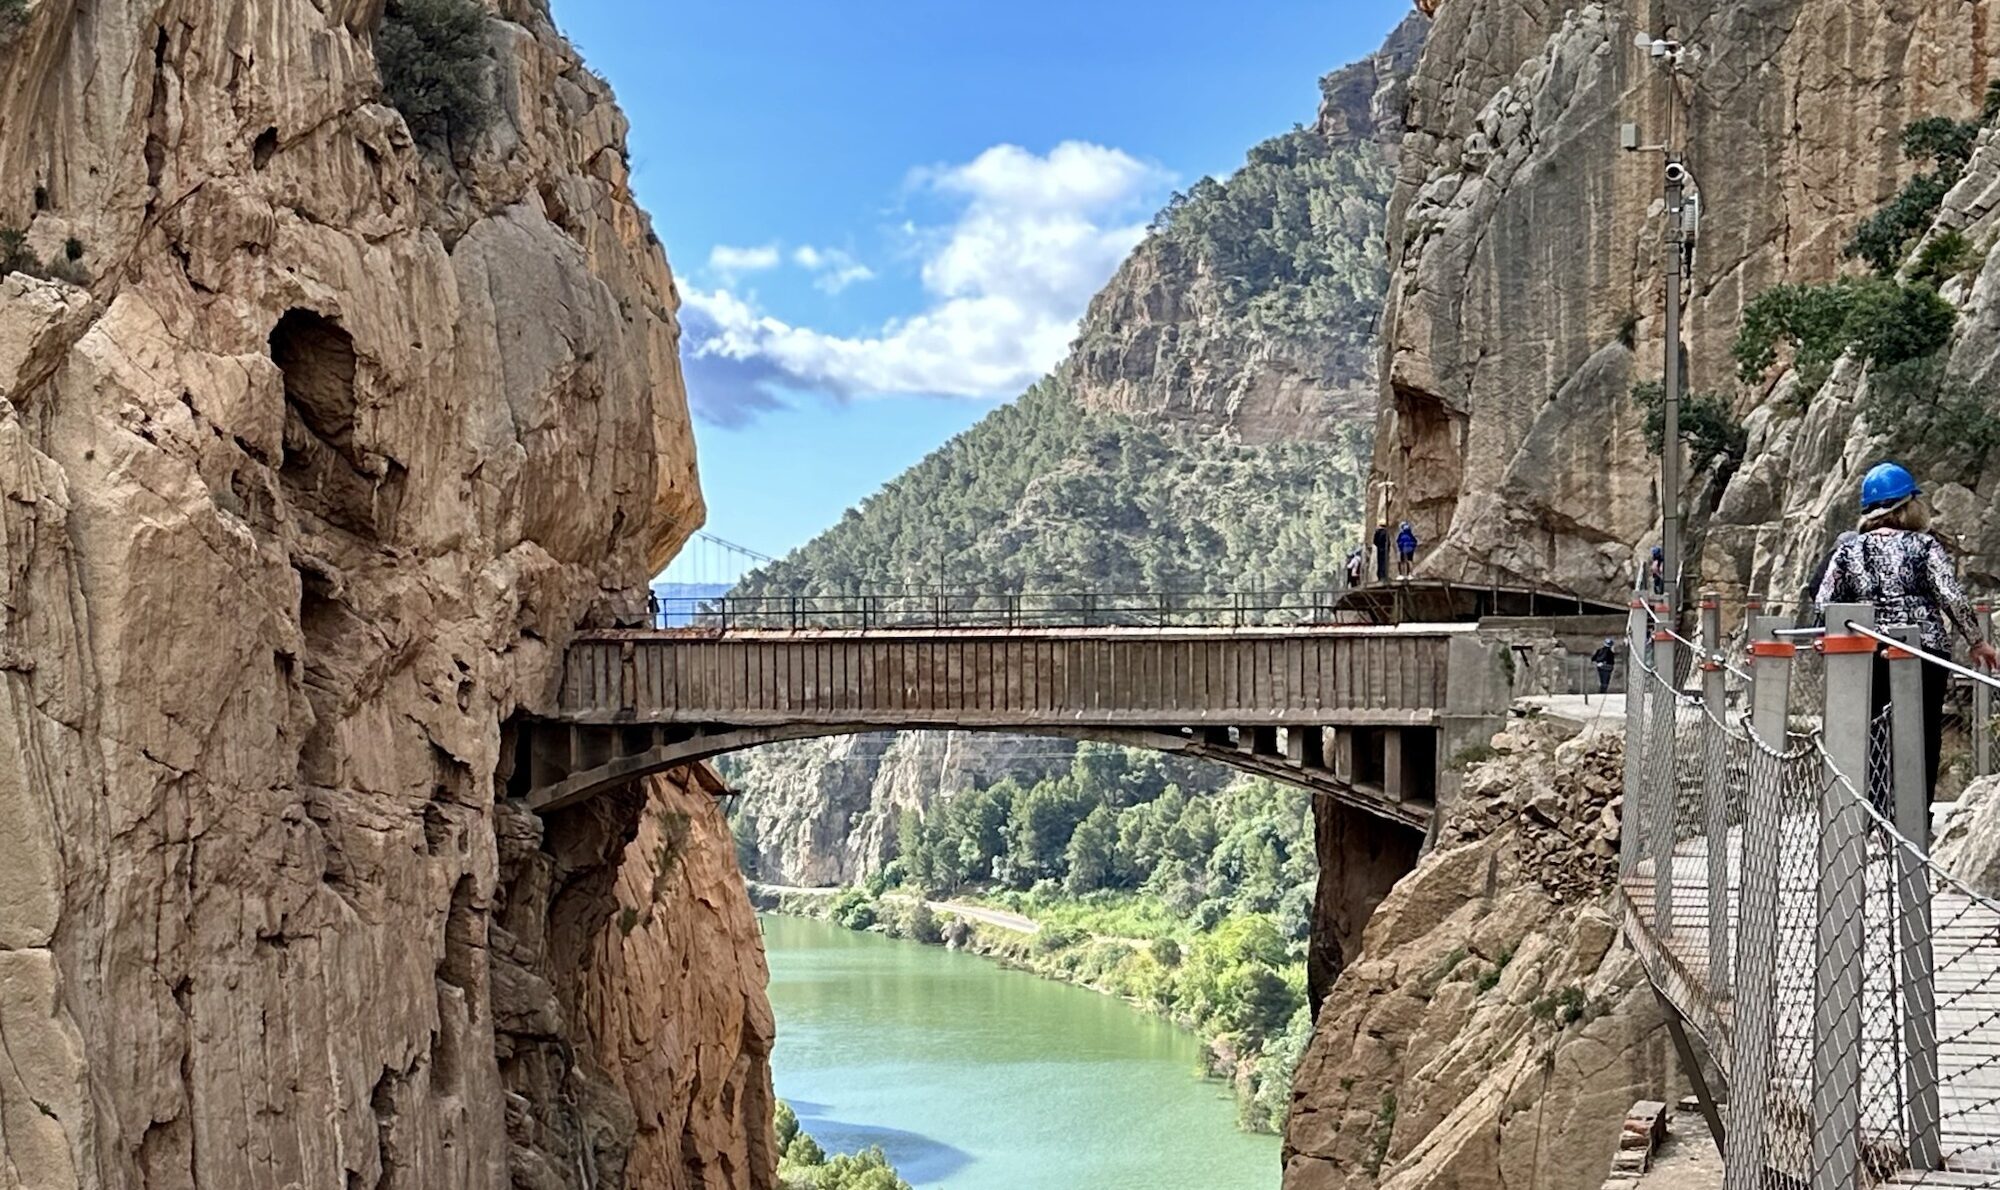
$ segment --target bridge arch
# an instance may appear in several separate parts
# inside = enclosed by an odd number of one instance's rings
[[[969,726],[952,722],[799,722],[753,725],[583,725],[531,720],[517,728],[510,791],[539,813],[553,813],[650,774],[742,750],[787,741],[902,730],[972,730],[1097,742],[1179,755],[1291,784],[1421,833],[1428,828],[1434,808],[1429,782],[1420,778],[1437,763],[1432,734],[1389,727],[1343,729],[1320,727],[1173,728],[1078,725]]]

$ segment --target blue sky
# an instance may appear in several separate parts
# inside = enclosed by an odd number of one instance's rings
[[[556,20],[613,85],[628,116],[635,186],[669,252],[683,295],[683,343],[712,533],[776,555],[805,542],[864,496],[1018,391],[1061,357],[1078,316],[1168,195],[1205,174],[1233,171],[1250,145],[1314,115],[1318,75],[1370,53],[1409,9],[1408,0],[1262,0],[1238,6],[1168,0],[712,0],[702,5],[556,0]]]

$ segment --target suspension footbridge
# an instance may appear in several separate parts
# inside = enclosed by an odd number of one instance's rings
[[[1627,696],[1625,822],[1619,879],[1627,933],[1665,1005],[1705,1044],[1706,1066],[1685,1046],[1684,1066],[1721,1079],[1700,1088],[1725,1156],[1727,1190],[1844,1189],[1875,1185],[2000,1186],[2000,906],[1943,872],[1929,853],[1930,815],[1921,668],[1938,663],[1895,632],[1877,631],[1868,606],[1832,606],[1823,632],[1796,634],[1787,620],[1752,619],[1746,657],[1732,661],[1711,600],[1698,644],[1676,635],[1639,600],[1630,617],[1635,676]],[[1886,657],[1887,690],[1875,689],[1878,651]]]

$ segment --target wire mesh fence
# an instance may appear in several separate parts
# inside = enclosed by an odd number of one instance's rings
[[[1908,1184],[2000,1187],[2000,908],[1949,877],[1932,862],[1922,843],[1923,739],[1919,709],[1906,697],[1878,710],[1868,696],[1873,644],[1765,663],[1716,705],[1712,682],[1687,683],[1678,655],[1693,651],[1682,638],[1633,643],[1633,692],[1629,694],[1628,825],[1620,864],[1628,933],[1655,985],[1705,1039],[1729,1086],[1727,1190]],[[1829,704],[1829,660],[1843,664]],[[1762,700],[1755,698],[1756,678],[1772,683]]]

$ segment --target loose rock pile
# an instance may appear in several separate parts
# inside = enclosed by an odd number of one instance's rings
[[[1493,758],[1473,763],[1465,774],[1461,801],[1440,829],[1440,847],[1487,838],[1509,825],[1518,828],[1521,866],[1559,903],[1598,898],[1608,892],[1615,876],[1622,805],[1623,741],[1617,734],[1593,730],[1576,736],[1555,724],[1529,719],[1492,738]]]

